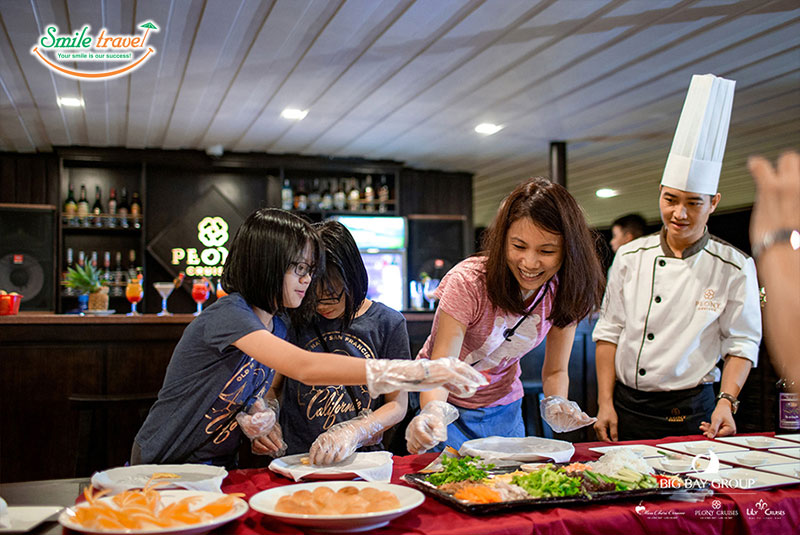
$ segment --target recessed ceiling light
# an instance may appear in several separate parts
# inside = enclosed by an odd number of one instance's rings
[[[307,114],[309,110],[303,110],[291,108],[286,108],[280,113],[283,118],[294,120],[302,120]]]
[[[475,132],[485,135],[492,135],[496,133],[501,130],[504,126],[490,123],[481,123],[474,128]]]
[[[84,102],[81,98],[69,97],[58,97],[57,102],[60,107],[80,107],[84,106]]]
[[[614,197],[618,195],[618,192],[615,190],[607,188],[601,188],[596,191],[596,196],[600,198],[609,198]]]

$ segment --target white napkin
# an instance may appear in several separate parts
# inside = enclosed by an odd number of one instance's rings
[[[273,460],[269,467],[273,471],[298,481],[303,478],[311,479],[315,477],[329,476],[333,479],[340,474],[344,480],[348,475],[353,474],[367,481],[390,482],[393,464],[391,452],[378,451],[376,452],[358,452],[345,460],[331,465],[324,466],[306,465],[301,462],[301,458],[308,457],[308,453],[286,456]]]
[[[172,473],[181,477],[166,479],[158,479],[157,481],[170,483],[159,487],[160,489],[169,488],[180,488],[197,491],[221,492],[221,485],[228,472],[222,467],[198,464],[160,465],[151,465],[137,465],[110,469],[93,475],[91,481],[94,487],[111,489],[114,494],[131,489],[142,488],[154,473]]]

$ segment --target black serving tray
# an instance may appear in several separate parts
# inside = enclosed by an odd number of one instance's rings
[[[441,490],[424,479],[433,472],[424,473],[412,473],[404,475],[402,479],[423,492],[462,512],[475,515],[499,513],[505,513],[513,510],[547,508],[561,506],[569,506],[605,503],[624,500],[636,500],[658,498],[667,498],[677,493],[683,493],[706,492],[708,485],[698,486],[698,482],[693,481],[692,488],[658,488],[590,493],[590,496],[580,495],[564,497],[534,498],[485,504],[475,504],[462,501]],[[513,472],[517,468],[504,468],[486,471],[491,475]],[[656,469],[656,473],[666,475],[672,474]]]

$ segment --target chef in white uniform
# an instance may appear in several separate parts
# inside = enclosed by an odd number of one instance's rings
[[[693,76],[659,189],[659,204],[664,227],[656,234],[639,238],[620,247],[611,266],[600,317],[593,332],[598,380],[598,418],[594,428],[602,440],[626,440],[703,433],[708,437],[732,435],[737,430],[733,416],[738,406],[737,397],[751,369],[757,362],[762,329],[755,261],[741,251],[709,234],[705,225],[721,199],[717,188],[730,118],[735,82],[711,75]],[[720,381],[719,396],[714,395],[713,383]],[[716,365],[720,359],[726,360],[721,374]]]

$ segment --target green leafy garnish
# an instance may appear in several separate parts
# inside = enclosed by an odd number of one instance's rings
[[[459,458],[442,457],[442,462],[443,470],[432,474],[426,477],[426,481],[434,485],[439,486],[448,483],[469,480],[473,480],[478,481],[487,477],[487,470],[494,468],[493,464],[485,464],[477,457],[471,457],[468,456]]]
[[[578,495],[581,491],[581,479],[578,477],[569,476],[563,468],[553,469],[549,466],[545,466],[526,475],[514,476],[512,479],[512,483],[521,487],[533,497],[539,498],[546,497],[560,497]]]

